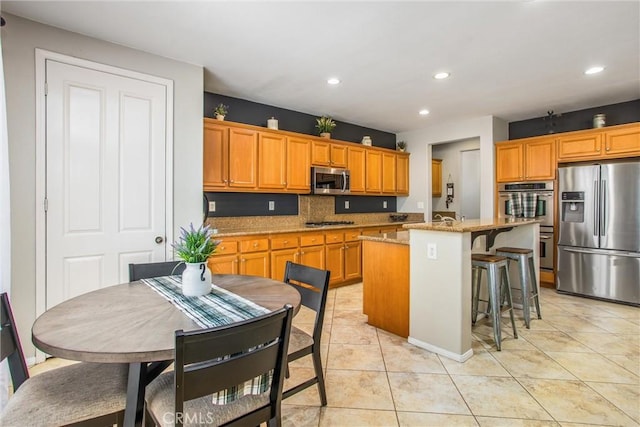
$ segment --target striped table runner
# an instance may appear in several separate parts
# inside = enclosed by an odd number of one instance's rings
[[[183,295],[181,291],[181,275],[150,278],[141,280],[173,304],[202,328],[208,328],[220,326],[256,317],[271,312],[269,310],[225,289],[212,285],[211,293],[197,297],[188,297]]]

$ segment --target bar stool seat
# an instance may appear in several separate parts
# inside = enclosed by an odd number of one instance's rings
[[[489,300],[488,300],[493,322],[493,331],[497,349],[499,352],[501,349],[501,313],[509,310],[514,336],[517,340],[517,334],[513,310],[513,306],[508,274],[508,260],[506,257],[487,254],[472,254],[473,279],[472,288],[472,323],[475,323],[478,312],[478,302],[480,301],[481,273],[483,270],[487,272],[487,277]],[[503,307],[503,293],[504,293],[506,303]]]
[[[518,261],[520,283],[521,281],[522,300],[524,319],[526,328],[530,330],[530,317],[531,299],[533,299],[536,309],[538,319],[541,319],[541,314],[539,300],[539,295],[532,249],[509,247],[501,247],[496,249],[496,255],[505,257],[510,261]]]

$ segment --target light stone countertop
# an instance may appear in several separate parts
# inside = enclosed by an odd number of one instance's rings
[[[383,242],[400,244],[409,245],[409,231],[398,231],[400,232],[383,233],[375,235],[364,235],[358,236],[360,240]]]
[[[219,229],[217,234],[214,235],[215,238],[226,237],[233,237],[253,235],[265,235],[285,233],[313,232],[334,230],[341,229],[347,229],[371,227],[400,226],[415,224],[415,222],[406,221],[402,222],[388,222],[370,223],[345,224],[317,227],[308,227],[303,224],[297,226],[282,226],[266,227],[252,228],[230,229]]]
[[[409,224],[404,224],[403,228],[411,230],[411,229],[431,231],[456,232],[471,232],[486,231],[538,223],[541,221],[534,218],[489,218],[485,219],[470,219],[463,221],[440,221]]]

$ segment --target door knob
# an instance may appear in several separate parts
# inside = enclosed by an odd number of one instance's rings
[[[163,243],[164,240],[162,236],[157,236],[155,237],[155,241],[158,245],[159,244]]]

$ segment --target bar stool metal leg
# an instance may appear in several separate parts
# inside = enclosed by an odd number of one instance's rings
[[[478,267],[473,267],[472,270],[472,325],[476,325],[475,324],[477,320],[479,299],[481,280],[481,269]]]
[[[536,311],[538,319],[542,319],[541,314],[539,299],[539,289],[537,285],[535,266],[534,262],[533,257],[528,257],[529,270],[531,274],[531,280],[532,286],[531,288],[534,294],[534,302],[536,307]]]
[[[491,305],[494,309],[492,311],[492,315],[494,338],[498,352],[501,350],[501,324],[500,320],[501,316],[500,291],[498,268],[495,263],[492,263],[487,266],[488,284],[490,288],[489,293],[489,297]]]
[[[506,296],[509,307],[510,318],[512,326],[514,337],[516,339],[518,338],[515,321],[512,296],[508,271],[508,262],[507,265],[501,268],[502,274],[503,282],[502,282],[506,290]]]

